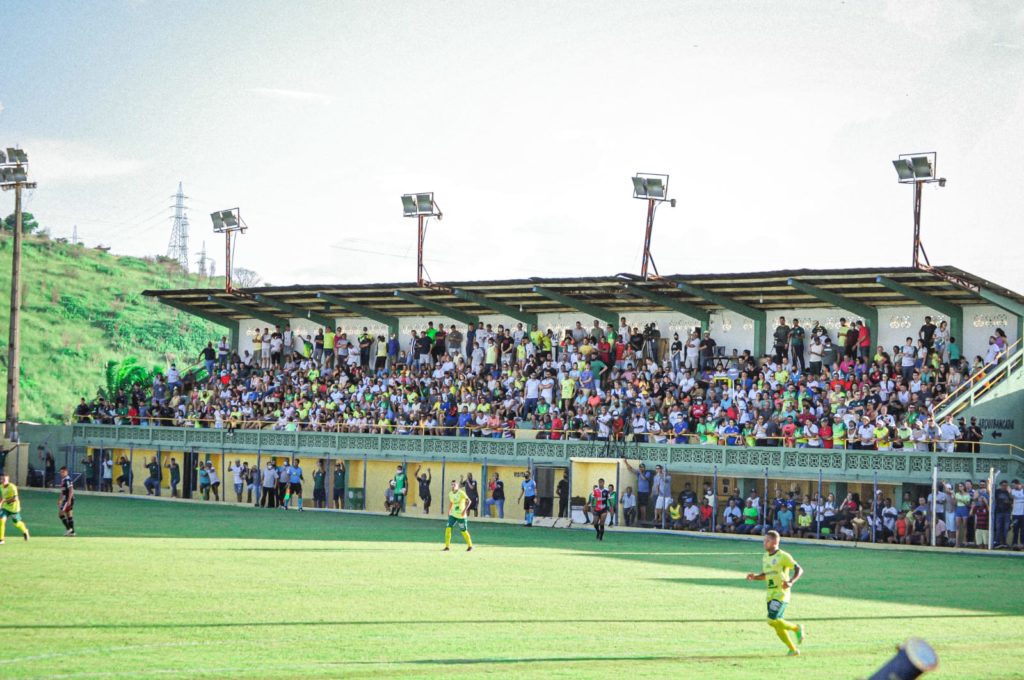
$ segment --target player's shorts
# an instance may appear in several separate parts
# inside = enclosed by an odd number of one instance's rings
[[[466,518],[457,518],[453,516],[449,515],[447,523],[447,528],[457,527],[461,531],[468,531],[468,526]]]
[[[343,500],[344,498],[345,490],[342,486],[342,488],[335,488],[333,491],[333,500]]]
[[[529,512],[534,507],[535,501],[535,496],[529,496],[524,498],[523,503],[524,511]]]
[[[6,509],[0,508],[0,519],[4,519],[8,517],[12,518],[13,522],[18,522],[22,521],[22,518],[20,512],[15,512]]]
[[[659,510],[664,510],[669,508],[672,504],[673,500],[671,496],[658,496],[656,501],[655,508]]]
[[[62,501],[60,508],[60,512],[69,513],[73,511],[74,500],[72,500],[65,505]]]
[[[302,488],[301,483],[290,483],[290,491],[291,495],[298,496],[302,496]]]
[[[787,603],[782,601],[773,599],[768,601],[767,606],[767,615],[770,620],[774,620],[783,619]]]

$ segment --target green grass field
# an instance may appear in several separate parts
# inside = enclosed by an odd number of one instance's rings
[[[760,544],[610,531],[602,544],[589,532],[470,523],[477,549],[467,554],[456,536],[451,553],[439,552],[443,522],[334,513],[302,513],[81,495],[76,504],[77,538],[63,538],[53,495],[24,491],[24,516],[34,536],[27,544],[8,526],[7,544],[0,547],[2,571],[0,677],[204,676],[221,678],[316,677],[560,677],[855,678],[870,675],[908,635],[922,636],[936,646],[941,662],[935,678],[1024,677],[1018,654],[1024,640],[1024,606],[1019,595],[1024,563],[1017,559],[964,555],[788,546],[807,573],[797,586],[786,617],[809,627],[801,658],[790,658],[764,620],[764,586],[745,582],[745,572],[760,570]]]

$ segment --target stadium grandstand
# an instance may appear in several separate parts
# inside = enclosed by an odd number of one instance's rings
[[[25,439],[61,449],[63,460],[96,479],[103,460],[125,459],[125,479],[147,479],[146,465],[178,455],[188,471],[205,460],[225,479],[235,460],[262,471],[268,461],[301,457],[329,470],[342,463],[343,477],[326,476],[327,498],[340,491],[351,507],[381,510],[395,466],[441,465],[441,485],[455,475],[475,475],[485,499],[493,492],[493,479],[536,474],[541,515],[586,514],[584,499],[597,474],[642,494],[640,518],[682,528],[728,529],[728,503],[758,508],[757,529],[776,522],[779,499],[792,508],[791,529],[809,512],[819,524],[853,497],[859,513],[874,511],[880,533],[894,529],[897,511],[909,512],[940,478],[986,480],[993,474],[1024,476],[1023,442],[1016,420],[1022,405],[1020,365],[1024,296],[954,267],[781,271],[644,278],[631,276],[457,282],[282,286],[237,290],[150,290],[143,294],[226,328],[199,356],[126,393],[78,405],[72,427],[27,427]],[[628,460],[671,473],[662,505]],[[703,523],[685,506],[684,491],[706,489]],[[895,509],[883,521],[881,497]],[[795,512],[804,495],[814,509]],[[183,493],[196,493],[194,474]]]

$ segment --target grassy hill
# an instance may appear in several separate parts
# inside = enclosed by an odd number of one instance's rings
[[[144,289],[210,287],[218,284],[183,272],[175,263],[112,254],[30,235],[23,242],[23,301],[21,339],[21,419],[40,422],[66,421],[80,397],[93,398],[104,384],[107,362],[133,356],[145,367],[165,366],[174,359],[193,364],[204,343],[223,334],[223,328],[168,308],[140,295]],[[0,296],[4,301],[0,310],[0,376],[6,384],[10,278],[11,274],[12,233],[0,233]],[[0,404],[5,398],[5,390],[0,390]]]

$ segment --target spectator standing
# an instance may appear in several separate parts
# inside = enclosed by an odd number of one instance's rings
[[[236,495],[236,501],[241,504],[242,500],[242,495],[244,487],[243,469],[240,460],[236,459],[236,461],[230,466],[229,470],[232,474],[234,488]]]
[[[663,469],[661,465],[657,465],[652,487],[652,492],[656,494],[654,522],[663,526],[665,521],[664,513],[671,504],[673,500],[672,491],[672,481],[671,476],[668,471]]]
[[[164,466],[168,468],[170,479],[170,486],[173,498],[178,498],[178,486],[180,483],[180,466],[172,456],[169,462]]]
[[[995,548],[1006,548],[1008,544],[1008,537],[1013,505],[1013,500],[1007,480],[1002,480],[993,493],[994,529],[993,544]]]
[[[146,466],[149,472],[149,476],[144,483],[148,495],[160,496],[160,485],[162,474],[160,466],[156,456],[153,456]]]
[[[423,514],[429,514],[430,506],[432,501],[430,485],[432,478],[431,469],[427,468],[426,474],[421,474],[421,467],[418,467],[414,475],[418,483],[418,492],[423,508]]]
[[[789,349],[790,327],[787,325],[785,317],[780,316],[773,335],[774,359],[777,364],[781,364],[783,358],[789,355]]]
[[[466,509],[466,517],[471,510],[474,516],[479,516],[479,494],[478,481],[474,479],[471,472],[466,475],[466,479],[462,481],[461,485],[465,491],[470,500],[470,504]]]
[[[1012,488],[1010,492],[1012,499],[1012,546],[1015,548],[1020,548],[1024,542],[1024,487],[1018,479],[1012,480]]]
[[[637,516],[637,497],[634,495],[632,486],[627,486],[623,495],[621,503],[624,520],[627,527],[636,525]]]
[[[799,364],[799,369],[802,373],[806,368],[804,352],[805,330],[800,324],[799,319],[794,318],[789,333],[789,344],[792,357],[791,361],[794,368]]]
[[[326,508],[326,473],[323,460],[319,460],[317,466],[313,473],[313,480],[314,484],[313,491],[314,507],[318,509]]]
[[[269,508],[273,508],[276,506],[278,473],[273,461],[268,461],[267,465],[262,474],[262,495],[260,499],[260,507]]]
[[[559,518],[567,517],[570,492],[568,475],[568,471],[564,471],[562,479],[558,483],[556,489],[556,494],[559,502],[558,513]]]
[[[639,463],[639,469],[634,469],[625,458],[622,460],[630,472],[636,474],[637,481],[636,482],[637,494],[636,499],[639,515],[639,520],[641,524],[645,524],[647,520],[647,511],[649,506],[653,475],[646,467],[644,463]]]
[[[87,491],[95,491],[97,486],[97,468],[91,454],[87,454],[82,461]],[[4,461],[6,457],[6,452],[0,452],[0,474],[4,469]]]
[[[491,518],[491,507],[496,505],[498,512],[499,519],[503,518],[503,510],[505,498],[504,489],[504,483],[500,478],[498,473],[494,473],[493,477],[488,486],[490,492],[490,496],[485,502],[484,507],[486,516]]]
[[[117,479],[118,489],[119,493],[124,493],[126,484],[130,490],[132,479],[132,475],[131,464],[128,458],[122,455],[119,459],[118,464],[121,469],[121,473]]]
[[[337,461],[333,473],[333,503],[335,509],[344,509],[345,482],[345,468],[344,463]]]
[[[209,479],[210,488],[214,495],[215,500],[219,502],[219,491],[221,483],[212,461],[207,461],[206,466]]]
[[[700,370],[713,370],[715,348],[717,343],[711,336],[710,331],[705,331],[699,345],[700,360]]]
[[[208,501],[210,492],[210,481],[207,467],[205,463],[200,462],[196,468],[200,492],[204,501]]]

